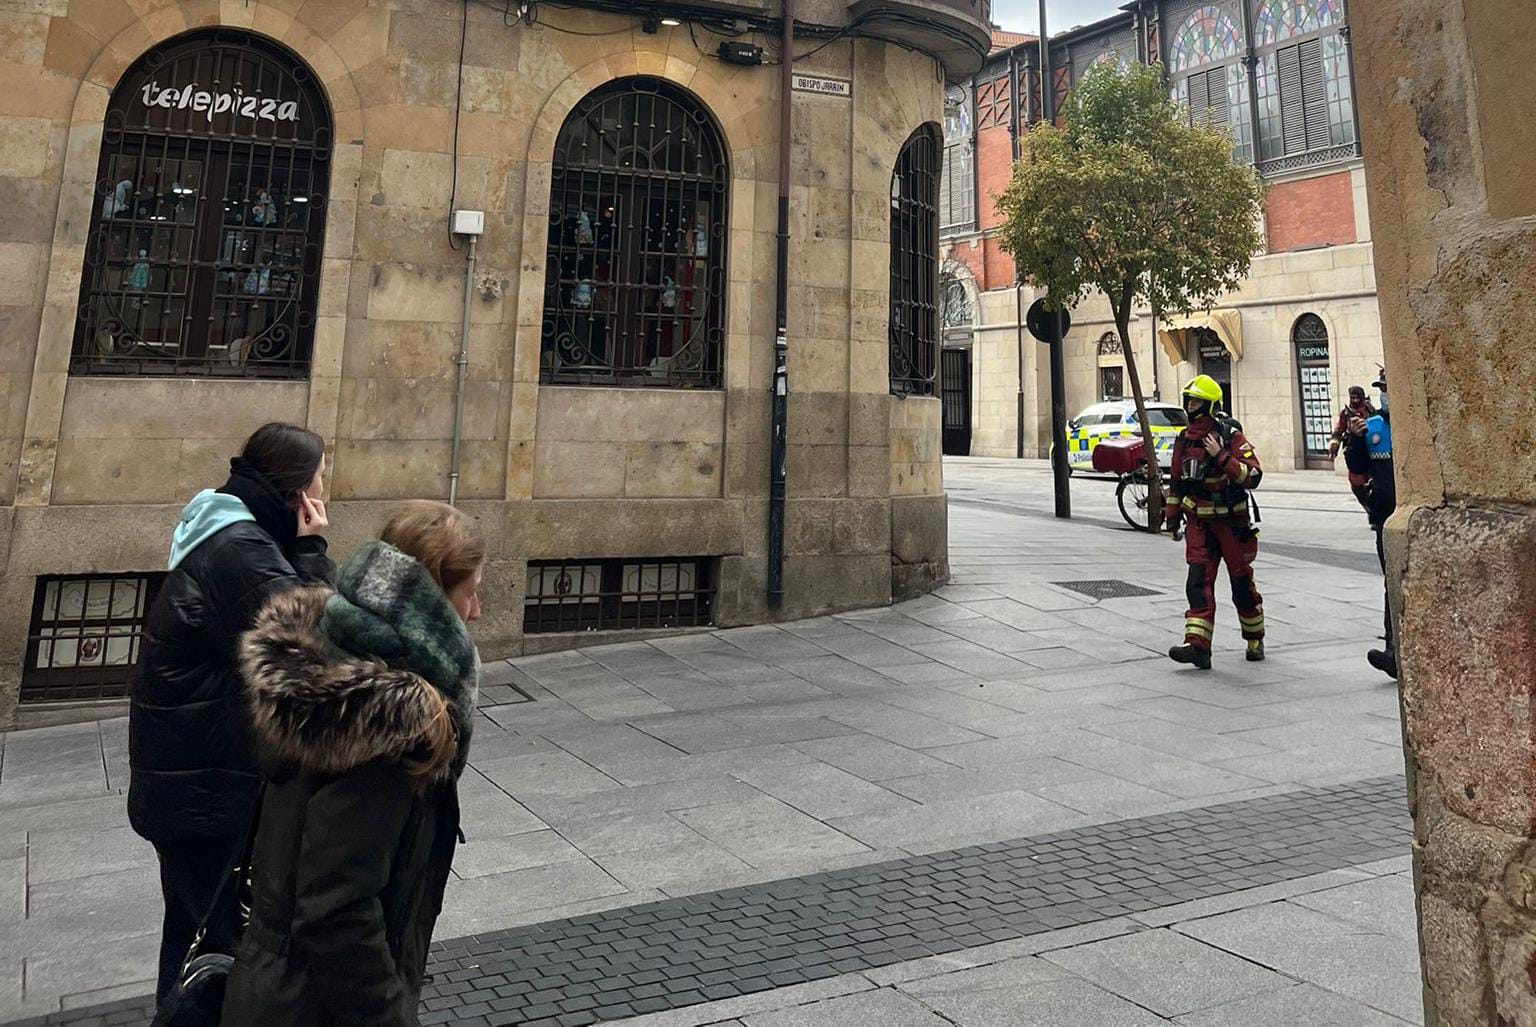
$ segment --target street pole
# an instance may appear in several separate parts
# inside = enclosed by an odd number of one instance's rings
[[[787,316],[788,258],[790,229],[789,212],[789,184],[791,168],[793,30],[796,0],[784,0],[781,51],[780,86],[781,97],[779,135],[777,244],[775,264],[776,274],[776,329],[774,347],[774,369],[770,402],[770,480],[769,485],[766,600],[770,609],[780,609],[784,598],[784,553],[787,495]]]
[[[1062,310],[1058,307],[1053,313],[1054,329],[1050,346],[1051,428],[1052,441],[1051,456],[1056,518],[1071,518],[1070,475],[1066,445],[1066,409]],[[1056,115],[1054,82],[1046,15],[1046,0],[1039,0],[1039,36],[1041,73],[1042,113],[1046,123],[1053,123]]]

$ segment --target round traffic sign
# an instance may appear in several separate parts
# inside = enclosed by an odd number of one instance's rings
[[[1046,308],[1046,298],[1042,297],[1033,303],[1026,314],[1026,328],[1038,341],[1049,344],[1053,341],[1057,313]],[[1071,324],[1069,311],[1063,310],[1059,313],[1062,337],[1069,332]]]

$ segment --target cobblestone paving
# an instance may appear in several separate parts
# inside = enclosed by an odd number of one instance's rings
[[[675,899],[449,941],[433,947],[430,983],[424,992],[422,1024],[522,1024],[571,1027],[765,991],[1220,895],[1401,855],[1410,839],[1401,778],[1387,777],[1169,813]],[[142,1000],[53,1015],[28,1024],[140,1023],[148,1010]]]

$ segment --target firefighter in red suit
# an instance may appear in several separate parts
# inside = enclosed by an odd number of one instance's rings
[[[1215,584],[1221,563],[1225,560],[1249,661],[1264,660],[1264,622],[1261,597],[1254,584],[1252,566],[1258,550],[1258,534],[1251,516],[1248,492],[1258,485],[1262,472],[1258,459],[1237,423],[1219,413],[1224,393],[1218,383],[1202,374],[1185,386],[1183,397],[1189,423],[1176,440],[1172,454],[1172,482],[1165,511],[1165,523],[1176,541],[1182,536],[1186,546],[1188,611],[1186,616],[1184,644],[1170,649],[1169,656],[1177,662],[1209,670],[1216,607]]]
[[[1351,435],[1363,434],[1363,424],[1378,412],[1367,399],[1364,389],[1359,386],[1352,386],[1349,390],[1349,403],[1338,415],[1331,439],[1329,452],[1330,460],[1336,460],[1341,447]],[[1355,496],[1369,514],[1372,510],[1370,499],[1370,466],[1368,461],[1361,463],[1354,462],[1358,448],[1346,448],[1346,461],[1349,483]],[[1356,430],[1355,421],[1360,422],[1360,431]]]

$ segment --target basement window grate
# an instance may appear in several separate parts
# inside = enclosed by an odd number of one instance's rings
[[[1097,579],[1091,580],[1051,582],[1051,584],[1074,591],[1098,600],[1160,595],[1160,592],[1117,579]]]
[[[47,576],[37,579],[19,700],[24,704],[112,699],[126,696],[141,655],[145,616],[165,576],[158,573],[114,576]]]
[[[647,629],[701,626],[712,623],[715,576],[715,560],[703,557],[651,559],[588,559],[528,562],[523,631],[528,634],[591,631]]]

